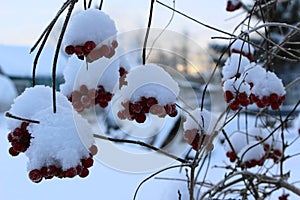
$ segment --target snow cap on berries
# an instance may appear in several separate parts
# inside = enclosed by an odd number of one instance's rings
[[[34,87],[26,88],[24,92],[14,100],[14,102],[11,107],[11,108],[8,112],[16,116],[27,119],[33,119],[34,121],[33,115],[41,110],[45,109],[52,106],[52,88],[51,88],[47,86],[37,85]],[[56,92],[56,98],[57,102],[59,102],[62,107],[71,108],[72,108],[72,105],[70,104],[65,96],[58,92]],[[8,129],[12,130],[21,125],[22,121],[13,119],[11,118],[6,118]]]
[[[86,10],[75,13],[71,18],[64,37],[63,44],[64,48],[70,45],[74,46],[79,45],[84,45],[88,41],[93,41],[97,45],[105,41],[109,45],[116,39],[116,35],[117,31],[114,21],[106,14],[102,11],[98,9],[91,8]]]
[[[263,79],[261,79],[258,83],[254,85],[252,89],[252,93],[261,98],[265,96],[268,96],[274,93],[280,96],[284,96],[286,92],[281,79],[279,79],[275,73],[268,71],[265,75]]]
[[[247,83],[241,78],[232,78],[230,79],[225,81],[224,83],[223,90],[225,91],[229,91],[233,93],[234,95],[236,92],[241,93],[246,93],[248,96],[250,93],[250,85]]]
[[[242,77],[245,81],[253,86],[254,85],[258,84],[261,80],[265,78],[267,71],[259,64],[252,62],[252,63],[246,66]]]
[[[243,40],[238,39],[234,41],[230,48],[230,51],[233,53],[239,53],[249,58],[250,59],[254,53],[254,49],[252,45],[250,45],[247,41],[243,41]]]
[[[239,151],[238,156],[239,157],[242,159],[242,163],[246,163],[244,162],[249,161],[253,160],[258,161],[262,159],[264,157],[265,153],[263,146],[263,145],[257,143],[259,142],[256,141],[250,141],[249,144],[246,145]]]
[[[237,153],[240,152],[242,148],[248,144],[249,140],[252,141],[255,139],[253,137],[249,137],[247,140],[246,133],[242,131],[236,131],[229,136],[229,139],[231,144],[230,146],[229,141],[225,140],[225,150],[230,152],[232,151],[231,146],[235,149],[233,150]]]
[[[29,159],[28,166],[28,170],[40,169],[44,166],[48,166],[52,165],[59,166],[64,170],[75,167],[79,164],[81,159],[90,157],[88,148],[90,148],[94,142],[92,135],[92,129],[88,122],[76,112],[73,112],[72,108],[59,106],[58,104],[56,113],[53,113],[51,107],[42,110],[33,115],[33,117],[41,122],[38,124],[30,124],[28,128],[33,138],[30,146],[25,153]]]
[[[223,65],[222,73],[223,77],[222,80],[225,81],[231,78],[236,77],[238,78],[244,71],[246,66],[250,64],[250,62],[248,58],[242,55],[237,53],[233,53],[226,61],[224,67]]]
[[[173,78],[162,68],[154,64],[146,64],[148,65],[143,65],[136,67],[127,75],[126,80],[128,84],[121,88],[121,94],[124,99],[133,102],[139,101],[143,97],[147,98],[152,97],[157,98],[158,104],[162,105],[166,105],[175,102],[177,97],[179,93],[179,88],[177,82],[173,80]]]

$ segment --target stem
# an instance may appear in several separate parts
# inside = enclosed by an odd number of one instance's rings
[[[145,147],[146,147],[164,155],[182,163],[187,163],[187,161],[181,158],[175,156],[163,150],[146,143],[140,141],[136,141],[124,139],[120,139],[108,137],[102,135],[94,134],[93,136],[96,138],[109,141],[120,143],[126,143],[139,145]]]
[[[99,10],[102,10],[103,2],[103,0],[100,1]]]
[[[148,24],[145,37],[143,46],[142,55],[142,62],[144,66],[146,63],[146,51],[147,43],[149,35],[152,19],[153,9],[155,0],[151,0],[150,9],[149,18],[148,20]]]
[[[30,123],[34,123],[39,124],[40,122],[39,121],[25,118],[16,116],[8,112],[6,112],[5,115],[6,117],[11,118],[18,120],[24,121]]]

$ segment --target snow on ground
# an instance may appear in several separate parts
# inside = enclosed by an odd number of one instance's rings
[[[34,184],[28,179],[26,169],[26,157],[23,155],[13,158],[7,152],[9,145],[6,138],[8,130],[5,127],[3,113],[0,119],[0,135],[2,136],[0,140],[0,158],[1,162],[0,171],[0,199],[19,200],[37,200],[42,199],[47,200],[68,198],[69,199],[92,199],[96,198],[116,200],[122,199],[127,200],[133,198],[134,191],[142,180],[150,175],[150,173],[130,173],[114,169],[101,161],[97,160],[92,168],[88,177],[83,179],[77,177],[70,179],[59,179],[55,178],[51,180],[46,180],[38,184]],[[177,191],[180,190],[183,199],[187,199],[186,183],[178,180],[174,181],[155,179],[151,179],[142,186],[137,196],[137,200],[154,200],[177,199],[178,195]],[[211,166],[223,164],[224,161],[229,162],[225,155],[224,148],[217,144],[212,154]],[[287,161],[285,167],[285,171],[291,170],[291,182],[300,180],[300,175],[297,170],[300,160],[296,157]],[[224,170],[210,167],[208,172],[207,179],[216,184],[220,177],[224,177]],[[162,178],[177,178],[184,179],[186,178],[184,170],[178,175],[179,169],[174,169],[156,176]],[[292,154],[299,151],[300,140],[295,141],[297,142],[287,151]],[[227,126],[226,131],[237,130],[237,125],[236,121],[232,121]],[[295,137],[295,130],[291,130],[286,136],[290,140]],[[296,199],[298,198],[290,193],[289,199]],[[254,118],[252,116],[248,122],[250,124],[254,122]],[[145,163],[134,163],[133,161],[132,165],[142,165]],[[119,162],[128,162],[125,158]],[[278,194],[282,194],[282,190],[279,190]],[[102,151],[100,146],[99,153],[101,154]],[[242,116],[241,121],[245,120]],[[203,176],[203,171],[200,176]],[[239,127],[242,129],[246,127]],[[252,171],[258,170],[257,168]]]

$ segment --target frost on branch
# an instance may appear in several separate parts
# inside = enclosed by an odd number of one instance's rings
[[[87,69],[86,63],[81,62],[73,56],[69,60],[68,64],[65,69],[64,74],[65,83],[60,86],[61,91],[72,103],[75,109],[79,112],[81,112],[96,105],[98,105],[103,108],[107,107],[113,96],[115,89],[120,87],[125,84],[124,78],[130,69],[129,63],[125,57],[120,57],[112,62],[109,59],[105,58],[97,60],[94,62],[89,64]]]
[[[186,116],[186,120],[183,125],[184,131],[184,138],[192,147],[196,151],[204,147],[205,147],[207,151],[212,151],[214,147],[210,138],[210,135],[213,133],[216,120],[210,112],[204,109],[201,112],[201,108],[197,108],[189,113],[190,114]]]
[[[278,163],[278,162],[282,156],[282,141],[279,132],[276,132],[269,136],[271,133],[265,128],[256,127],[252,127],[246,131],[237,131],[230,135],[229,140],[225,142],[226,156],[229,158],[230,162],[234,162],[238,160],[240,166],[247,168],[251,168],[257,166],[262,166],[267,159],[272,159],[274,163]]]
[[[93,136],[92,135],[92,130],[88,122],[73,110],[72,106],[68,99],[60,93],[56,92],[57,102],[57,112],[53,114],[52,105],[52,88],[43,86],[34,86],[36,87],[26,89],[16,100],[9,112],[16,116],[29,119],[34,119],[40,123],[24,122],[9,118],[7,123],[12,131],[9,138],[12,142],[13,148],[16,152],[15,145],[17,139],[19,139],[19,143],[25,141],[23,137],[27,137],[27,145],[23,152],[28,158],[28,164],[29,178],[34,182],[39,182],[44,178],[49,179],[55,176],[61,178],[67,177],[71,178],[77,175],[85,178],[88,174],[88,168],[92,166],[93,162],[93,156],[89,149],[95,149]],[[17,135],[19,132],[23,133]]]
[[[146,119],[146,114],[149,113],[156,115],[160,117],[165,117],[167,114],[171,117],[175,117],[178,111],[177,111],[175,103],[179,92],[178,84],[174,81],[170,75],[160,67],[154,64],[146,64],[148,65],[139,66],[134,69],[127,75],[126,79],[127,85],[122,87],[120,93],[123,99],[122,102],[123,110],[118,112],[118,118],[123,119],[135,120],[139,123],[143,123]]]
[[[66,31],[63,42],[63,47],[65,52],[69,55],[76,54],[78,58],[82,59],[86,56],[88,62],[92,62],[102,57],[111,58],[115,53],[115,49],[117,48],[118,44],[116,37],[117,30],[114,22],[109,16],[102,11],[97,9],[86,9],[88,10],[81,11],[75,14],[71,19]]]

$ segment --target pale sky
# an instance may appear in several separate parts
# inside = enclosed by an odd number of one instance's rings
[[[64,1],[62,0],[28,0],[24,1],[10,0],[0,0],[1,4],[0,19],[0,25],[1,29],[0,36],[0,44],[32,45],[54,16]],[[245,16],[245,13],[239,15],[240,11],[232,13],[225,12],[226,0],[200,0],[176,0],[176,9],[177,9],[202,22],[230,32],[234,29],[234,25]],[[104,0],[103,11],[110,15],[115,21],[119,32],[132,30],[138,28],[145,28],[147,24],[150,0]],[[181,32],[186,31],[196,41],[202,46],[205,46],[212,36],[222,36],[221,34],[201,26],[196,23],[177,14],[176,14],[169,28],[171,30]],[[163,28],[168,22],[172,14],[170,10],[156,3],[154,9],[154,14],[152,26],[156,28]],[[172,0],[160,0],[171,6],[172,6]],[[83,1],[79,1],[76,6],[79,10]],[[93,2],[98,4],[98,0]]]

